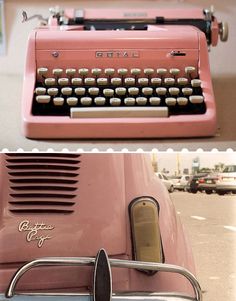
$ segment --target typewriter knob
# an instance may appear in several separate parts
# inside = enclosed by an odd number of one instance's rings
[[[226,42],[228,39],[228,32],[229,34],[228,23],[226,22],[222,22],[220,23],[219,24],[219,31],[220,39],[222,42]]]

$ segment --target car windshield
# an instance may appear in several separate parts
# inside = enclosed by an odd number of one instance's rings
[[[236,165],[228,165],[230,166],[226,166],[223,171],[223,173],[225,173],[236,172]]]

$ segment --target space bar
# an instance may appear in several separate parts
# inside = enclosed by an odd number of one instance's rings
[[[131,118],[142,117],[168,117],[168,107],[93,107],[85,108],[77,107],[75,108],[71,108],[70,111],[70,117],[73,118],[120,118],[127,117]]]

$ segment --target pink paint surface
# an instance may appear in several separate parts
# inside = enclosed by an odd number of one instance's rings
[[[163,248],[165,257],[165,263],[176,264],[195,272],[191,249],[186,239],[181,225],[166,189],[153,172],[149,156],[137,154],[84,154],[79,157],[80,162],[73,166],[79,166],[78,173],[73,179],[79,181],[72,186],[77,190],[65,193],[76,195],[73,199],[73,213],[69,214],[31,213],[13,213],[12,209],[18,207],[12,202],[20,199],[11,194],[24,191],[15,189],[15,187],[29,186],[34,184],[15,183],[14,180],[26,178],[31,179],[36,176],[17,176],[10,173],[18,171],[22,172],[29,171],[28,167],[13,169],[12,165],[21,166],[23,163],[11,163],[9,159],[19,158],[1,154],[0,159],[0,246],[0,288],[1,292],[5,291],[14,272],[23,264],[36,258],[55,256],[69,257],[88,256],[94,257],[100,248],[105,248],[110,258],[132,259],[132,248],[128,207],[131,201],[138,197],[146,196],[154,198],[158,203],[160,207],[159,217]],[[82,290],[91,286],[92,280],[92,268],[80,267],[46,267],[44,268],[35,268],[23,276],[17,286],[17,291],[28,290],[49,289],[53,291],[63,290],[67,291]],[[113,291],[139,290],[144,291],[172,291],[192,293],[189,283],[181,276],[174,274],[160,272],[151,277],[137,271],[118,268],[112,268]],[[27,239],[29,231],[27,228],[39,224],[51,229],[38,229],[38,236],[51,236],[39,247],[36,240]],[[34,171],[45,171],[37,161],[38,157],[36,153],[32,160],[39,166]],[[60,191],[41,190],[37,192],[60,193]],[[36,198],[23,198],[24,201],[36,200]],[[58,201],[59,197],[53,197],[50,201]],[[27,205],[28,209],[34,209],[34,205]],[[45,179],[46,176],[37,176],[38,179]],[[62,175],[56,179],[66,179]],[[45,209],[49,209],[51,205],[45,205]],[[27,159],[27,153],[21,159]],[[43,159],[51,159],[46,155]],[[53,179],[48,174],[46,178]],[[45,187],[45,183],[38,184]],[[27,166],[33,163],[24,163]],[[61,183],[56,186],[63,186]]]

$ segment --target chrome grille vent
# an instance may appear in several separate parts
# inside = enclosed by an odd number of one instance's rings
[[[10,189],[9,194],[9,212],[16,214],[39,213],[43,214],[47,213],[54,214],[66,214],[73,213],[77,195],[80,164],[80,155],[76,154],[53,154],[41,153],[37,154],[33,153],[30,154],[19,153],[15,154],[6,154],[6,165],[9,177],[9,185]]]

